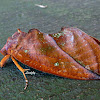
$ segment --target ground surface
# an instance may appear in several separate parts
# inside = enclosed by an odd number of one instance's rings
[[[95,37],[99,39],[100,41],[100,0],[0,0],[0,50],[6,42],[6,39],[9,37],[19,28],[23,31],[27,32],[28,30],[32,28],[36,28],[46,33],[54,33],[59,31],[62,26],[72,26],[77,27],[81,29],[90,35]],[[25,92],[23,89],[25,84],[24,79],[21,73],[12,62],[7,64],[6,65],[2,70],[0,67],[0,100],[99,100],[100,98],[100,81],[86,81],[74,80],[63,78],[57,77],[50,75],[38,72],[37,72],[35,76],[33,75],[27,75],[27,77],[29,81],[29,86]],[[48,7],[44,9],[35,6],[35,4],[40,4],[47,5]],[[3,57],[0,53],[0,61]],[[24,65],[20,63],[19,64],[24,67]]]

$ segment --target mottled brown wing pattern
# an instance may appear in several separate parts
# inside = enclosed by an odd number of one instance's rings
[[[62,28],[61,32],[50,35],[52,34],[49,35],[52,36],[61,49],[67,53],[72,57],[73,57],[73,59],[87,69],[99,74],[100,73],[99,69],[100,71],[100,46],[97,44],[100,43],[99,40],[98,40],[94,38],[93,38],[85,33],[79,29],[77,28],[73,28],[74,27],[70,28]]]
[[[1,68],[6,62],[9,58],[10,56],[12,60],[19,70],[23,73],[26,83],[25,90],[28,84],[28,81],[26,77],[24,72],[30,70],[28,69],[24,69],[19,65],[15,59],[16,59],[22,63],[27,65],[38,70],[48,73],[56,75],[63,77],[74,79],[89,80],[100,79],[100,75],[99,77],[100,71],[100,41],[95,38],[88,35],[79,29],[77,28],[62,28],[60,32],[53,34],[47,34],[43,33],[36,29],[30,29],[28,33],[22,32],[19,28],[17,33],[16,31],[12,36],[8,38],[7,42],[4,46],[0,51],[0,53],[4,55],[4,57],[1,61],[0,64]]]
[[[47,34],[44,34],[39,31],[35,29],[34,29],[30,31],[29,32],[25,37],[24,37],[22,41],[21,41],[19,46],[13,50],[13,55],[16,59],[25,64],[31,67],[39,70],[45,72],[60,76],[67,77],[67,78],[80,79],[92,79],[93,77],[96,78],[94,74],[83,67],[78,61],[80,59],[76,60],[75,60],[76,58],[74,57],[78,56],[80,54],[78,53],[82,51],[86,52],[85,51],[87,47],[84,46],[83,41],[80,37],[76,36],[76,39],[73,35],[74,40],[72,40],[72,35],[63,33],[61,34],[66,35],[62,37],[65,37],[64,42],[68,43],[63,46],[67,48],[67,51],[70,47],[70,52],[67,53],[66,49],[65,51],[60,47],[62,46],[57,45],[57,43],[52,37]],[[80,56],[81,61],[79,62],[81,62],[85,59],[81,57]],[[83,48],[82,50],[81,46],[84,47],[85,47],[85,49]],[[94,55],[90,54],[89,57]],[[71,34],[73,34],[72,31]],[[74,45],[72,43],[73,41]],[[23,58],[24,56],[24,60]],[[74,41],[75,40],[77,41]],[[81,41],[83,42],[80,42]],[[87,41],[86,42],[87,44]]]

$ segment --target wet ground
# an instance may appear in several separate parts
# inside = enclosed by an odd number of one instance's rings
[[[13,33],[17,31],[17,28],[19,28],[23,31],[27,32],[28,30],[32,28],[36,28],[43,32],[48,33],[54,33],[60,31],[60,30],[62,26],[72,27],[77,27],[81,29],[90,35],[95,37],[99,39],[100,41],[100,0],[0,0],[0,50],[6,42],[6,39],[12,35]],[[62,78],[42,73],[36,71],[36,75],[27,75],[27,77],[29,81],[29,86],[25,92],[23,89],[25,84],[23,76],[13,63],[9,61],[3,69],[0,68],[0,100],[7,100],[5,99],[12,100],[85,100],[99,100],[100,96],[100,81],[89,81],[73,80],[65,78]],[[35,4],[40,4],[47,5],[47,8],[41,8],[36,6]],[[3,57],[0,53],[0,61]],[[28,67],[20,63],[19,64],[24,67]]]

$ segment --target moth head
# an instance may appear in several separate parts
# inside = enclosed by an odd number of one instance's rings
[[[8,38],[6,43],[2,49],[0,51],[1,54],[5,56],[6,55],[10,53],[11,51],[12,50],[16,48],[16,47],[20,42],[26,35],[28,33],[22,32],[19,28],[18,31],[13,34],[12,37],[10,37]]]

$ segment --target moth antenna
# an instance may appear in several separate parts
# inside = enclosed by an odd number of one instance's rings
[[[10,57],[10,55],[8,55],[4,56],[5,57],[1,60],[0,64],[1,69],[3,66]]]

